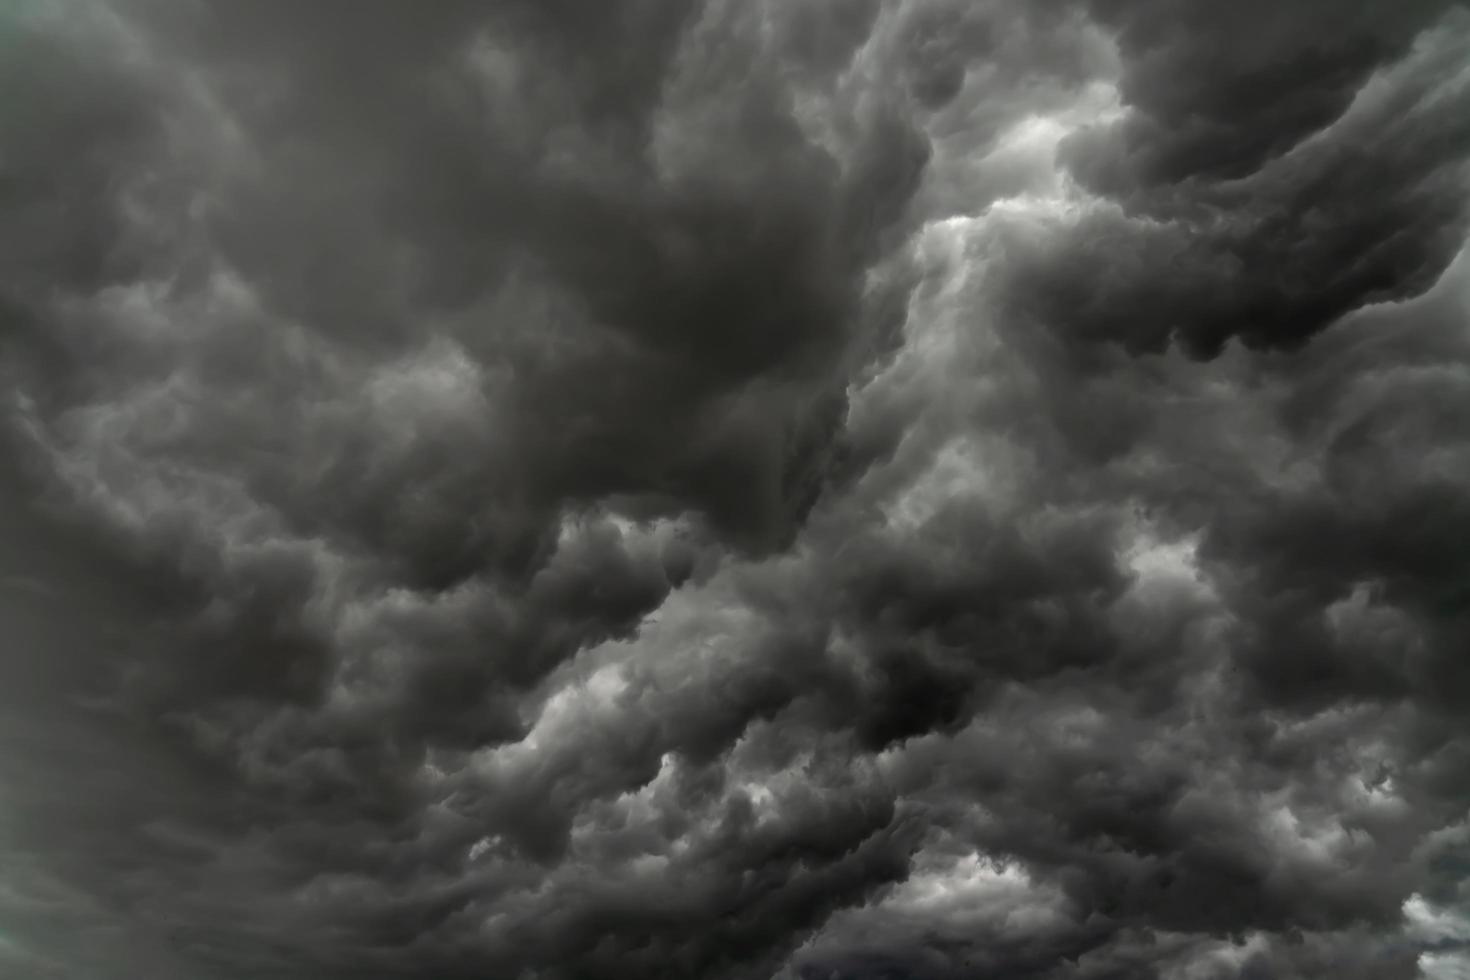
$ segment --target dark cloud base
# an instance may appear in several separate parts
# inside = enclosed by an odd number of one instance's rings
[[[789,980],[1452,978],[1470,975],[1470,227],[1470,10],[1455,2],[997,0],[501,2],[22,0],[0,9],[0,612],[0,975],[55,980],[774,978]]]

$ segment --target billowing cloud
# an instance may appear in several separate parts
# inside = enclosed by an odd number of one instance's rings
[[[0,12],[0,341],[4,345],[0,605],[14,641],[0,659],[0,967],[19,976],[213,978],[1032,978],[1440,977],[1465,969],[1470,650],[1470,259],[1466,259],[1470,15],[1460,3],[1261,3],[627,0],[603,4],[26,0]]]

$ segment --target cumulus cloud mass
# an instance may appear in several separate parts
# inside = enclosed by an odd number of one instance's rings
[[[1445,0],[8,0],[0,4],[0,950],[0,976],[22,980],[1291,980],[1465,980],[1470,965],[1470,6]]]

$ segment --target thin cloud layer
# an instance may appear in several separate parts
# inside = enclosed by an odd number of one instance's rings
[[[0,602],[15,643],[0,659],[6,751],[0,753],[0,967],[19,976],[129,978],[1023,978],[1441,977],[1465,969],[1470,650],[1470,259],[1466,259],[1470,15],[1460,3],[762,2],[458,3],[28,0],[0,16],[0,343],[5,347]]]

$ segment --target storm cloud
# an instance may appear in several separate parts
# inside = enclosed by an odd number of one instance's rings
[[[1470,9],[1456,2],[997,0],[441,0],[19,0],[0,9],[0,605],[0,973],[27,978],[246,980],[666,977],[795,980],[1451,978],[1470,968]]]

